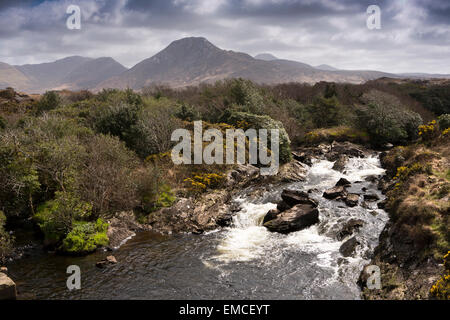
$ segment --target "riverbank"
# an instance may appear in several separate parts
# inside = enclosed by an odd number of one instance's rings
[[[450,166],[450,143],[444,136],[429,143],[419,143],[404,147],[397,147],[382,155],[381,162],[388,173],[381,182],[380,187],[387,196],[386,209],[389,214],[390,220],[384,229],[380,237],[380,243],[376,249],[371,264],[380,266],[382,289],[378,290],[369,290],[365,283],[367,276],[362,274],[360,280],[363,292],[362,296],[366,299],[426,299],[433,298],[439,293],[430,291],[438,280],[445,276],[443,262],[444,256],[450,248],[449,214]],[[448,278],[443,285],[444,292],[440,292],[441,296],[449,298],[448,283]]]

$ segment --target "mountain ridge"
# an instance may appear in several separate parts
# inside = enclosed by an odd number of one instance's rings
[[[176,88],[208,83],[231,78],[245,78],[261,84],[273,84],[291,82],[300,82],[313,84],[321,81],[354,83],[356,84],[384,77],[395,78],[426,78],[437,77],[446,78],[450,76],[446,75],[429,75],[421,73],[399,74],[369,70],[340,70],[328,65],[312,66],[308,64],[296,61],[280,59],[269,53],[259,54],[253,57],[246,53],[222,49],[216,46],[203,37],[188,37],[173,41],[165,48],[152,56],[141,61],[129,69],[125,67],[111,57],[91,58],[79,56],[71,56],[54,61],[39,64],[11,65],[0,62],[0,87],[11,86],[23,91],[41,93],[45,91],[62,89],[75,90],[87,89],[97,91],[106,88],[130,88],[138,90],[146,86],[157,84],[164,84]]]

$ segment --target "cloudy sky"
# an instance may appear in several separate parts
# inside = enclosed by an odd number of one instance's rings
[[[160,51],[172,41],[187,36],[203,36],[221,48],[255,54],[269,52],[280,58],[295,60],[313,65],[327,64],[344,69],[371,69],[392,72],[409,72],[450,73],[450,0],[95,0],[55,0],[51,1],[23,0],[0,0],[0,61],[12,64],[39,63],[46,62],[72,55],[79,55],[91,57],[111,56],[124,65],[130,67]],[[66,27],[67,9],[72,3],[81,7],[81,30],[70,30]],[[381,30],[368,30],[366,23],[368,15],[366,11],[369,5],[378,5],[381,9]]]

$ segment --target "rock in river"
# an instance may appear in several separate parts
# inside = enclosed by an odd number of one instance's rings
[[[364,200],[369,201],[376,201],[380,200],[379,196],[375,194],[365,194],[364,196]]]
[[[283,233],[285,234],[288,233],[301,230],[319,222],[319,213],[318,209],[310,204],[298,204],[290,209],[281,213],[276,216],[276,218],[263,224],[269,231]]]
[[[351,193],[346,196],[345,201],[346,205],[350,207],[354,207],[358,204],[360,196],[359,194]]]
[[[103,268],[107,266],[107,265],[116,264],[117,264],[117,261],[115,257],[113,256],[107,256],[106,258],[96,263],[96,266],[100,268]]]
[[[344,186],[338,186],[327,190],[323,193],[323,197],[327,199],[331,199],[333,200],[339,198],[345,198],[347,194],[346,190],[345,190]]]
[[[357,246],[360,244],[356,239],[357,238],[353,237],[348,240],[344,242],[341,246],[339,250],[341,254],[345,257],[348,257],[353,255]]]
[[[0,273],[0,300],[14,300],[17,298],[16,285],[6,274],[2,273]]]
[[[344,178],[340,178],[338,182],[337,182],[335,186],[350,186],[351,184],[351,182]]]
[[[318,203],[314,200],[310,198],[309,197],[308,193],[298,190],[290,190],[286,189],[281,192],[281,197],[285,203],[292,207],[298,204],[309,204],[313,206],[313,207],[317,207]]]

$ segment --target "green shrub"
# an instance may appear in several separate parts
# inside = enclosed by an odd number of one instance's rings
[[[104,134],[108,134],[119,137],[123,141],[125,142],[128,147],[132,149],[139,134],[136,128],[136,125],[138,121],[139,108],[137,106],[121,102],[118,104],[111,105],[105,108],[101,108],[94,116],[95,120],[94,126],[97,131]]]
[[[35,165],[27,155],[20,151],[24,146],[18,141],[14,141],[14,137],[6,134],[0,136],[0,209],[6,213],[8,217],[28,214],[33,197],[39,190],[41,186],[39,181],[37,169]]]
[[[9,234],[9,233],[4,230],[4,226],[6,223],[6,217],[2,211],[0,211],[0,264],[4,263],[8,255],[12,253],[13,247],[12,247],[14,239]]]
[[[264,107],[264,99],[260,92],[260,89],[249,80],[239,79],[233,79],[231,83],[231,89],[230,87],[231,95],[232,99],[236,105],[238,105],[241,111],[248,112],[256,114],[262,114]]]
[[[288,135],[282,123],[274,120],[268,116],[264,115],[264,116],[243,112],[235,112],[226,112],[222,117],[223,122],[230,124],[238,128],[246,129],[251,128],[256,130],[261,129],[267,129],[269,137],[268,138],[268,147],[270,147],[270,129],[279,129],[279,159],[280,163],[286,163],[290,161],[292,157],[291,153],[290,144],[290,140]],[[246,124],[243,128],[242,124]]]
[[[160,187],[158,198],[156,202],[156,207],[160,208],[163,207],[168,207],[172,206],[176,199],[176,198],[171,189],[169,185],[164,185]]]
[[[322,97],[316,98],[313,104],[308,106],[308,110],[316,127],[321,128],[331,127],[336,126],[342,123],[342,116],[341,109],[342,109],[338,100],[335,96],[332,96],[328,98]]]
[[[444,114],[438,117],[439,130],[443,131],[447,129],[450,128],[450,114]]]
[[[47,91],[41,98],[38,102],[37,105],[37,109],[38,113],[40,113],[56,109],[60,106],[62,101],[61,98],[57,92],[53,91]]]
[[[91,215],[92,207],[89,203],[81,201],[78,197],[73,194],[60,192],[56,192],[55,199],[46,202],[38,206],[34,219],[45,236],[45,241],[47,245],[55,246],[72,230],[74,221],[85,219],[88,219]]]
[[[96,222],[75,222],[72,231],[67,235],[63,241],[61,248],[62,251],[67,253],[74,254],[84,254],[89,253],[95,251],[99,247],[108,245],[109,241],[106,232],[109,225],[99,218]]]
[[[389,142],[394,144],[416,139],[418,135],[418,128],[422,123],[422,118],[416,113],[408,110],[404,108],[396,97],[376,90],[373,90],[368,93],[363,95],[362,100],[367,104],[357,108],[357,113],[360,127],[366,130],[370,136],[374,145],[382,145]]]

